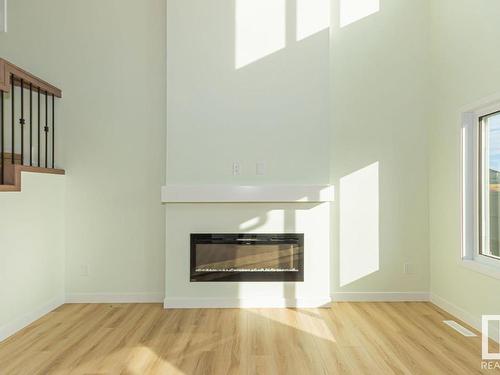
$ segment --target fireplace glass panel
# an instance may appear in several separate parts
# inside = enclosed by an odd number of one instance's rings
[[[192,234],[191,239],[191,281],[303,281],[303,234],[254,234],[250,235],[244,234]]]
[[[295,245],[227,245],[201,244],[196,246],[196,272],[216,271],[225,272],[260,272],[264,271],[275,272],[298,272],[297,266],[299,255],[299,248]]]

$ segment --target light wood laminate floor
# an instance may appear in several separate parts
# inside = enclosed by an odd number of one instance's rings
[[[221,309],[165,310],[158,304],[75,304],[62,306],[0,344],[0,374],[224,374],[439,374],[481,374],[481,337],[466,338],[441,322],[452,317],[430,303],[405,303],[337,303],[328,309]]]

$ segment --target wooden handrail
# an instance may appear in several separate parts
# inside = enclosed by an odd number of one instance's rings
[[[20,79],[24,81],[25,89],[31,84],[35,92],[39,88],[41,92],[45,93],[46,92],[51,95],[60,98],[62,97],[62,91],[56,87],[30,73],[7,61],[1,58],[0,59],[0,91],[9,92],[11,88],[11,76],[14,75],[16,79],[14,83],[16,86],[20,86]]]

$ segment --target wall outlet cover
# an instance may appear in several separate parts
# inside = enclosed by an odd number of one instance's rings
[[[256,165],[256,175],[265,175],[266,171],[266,166],[265,162],[257,162]]]
[[[404,266],[404,273],[410,275],[415,273],[414,266],[412,263],[405,263]]]
[[[241,167],[240,162],[236,162],[238,161],[234,162],[233,163],[232,172],[234,176],[237,176],[241,174]]]
[[[81,265],[80,268],[80,276],[84,276],[84,277],[88,276],[89,272],[89,268],[88,265]]]

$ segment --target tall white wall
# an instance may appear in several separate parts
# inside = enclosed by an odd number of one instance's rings
[[[459,264],[460,244],[460,186],[459,182],[460,144],[460,117],[461,109],[492,94],[500,92],[500,51],[490,47],[497,44],[500,37],[500,27],[498,20],[500,13],[500,4],[493,0],[474,1],[470,0],[441,0],[432,2],[432,29],[433,83],[432,92],[434,116],[430,125],[429,190],[430,202],[431,291],[434,296],[444,302],[463,318],[478,325],[482,314],[498,314],[500,310],[500,300],[498,296],[500,288],[500,281],[463,267]]]
[[[65,230],[64,210],[65,202],[65,176],[48,175],[29,173],[22,173],[22,192],[0,193],[0,341],[16,331],[64,302],[65,247],[64,249]]]
[[[50,0],[44,1],[17,0],[8,2],[9,32],[0,35],[0,55],[63,89],[64,97],[59,103],[56,127],[61,138],[58,164],[67,170],[67,202],[66,209],[67,253],[66,274],[67,292],[71,295],[85,293],[96,294],[157,295],[160,300],[163,293],[164,264],[164,209],[160,204],[159,192],[165,176],[165,0],[134,1],[130,0],[94,0],[78,1]],[[88,276],[82,275],[84,267],[88,267]]]
[[[167,184],[314,184],[329,183],[329,79],[330,73],[328,16],[328,1],[264,0],[168,0],[167,16]],[[303,304],[313,305],[323,303],[329,299],[329,204],[307,206],[288,204],[181,204],[166,206],[166,306],[276,306],[280,303],[293,304],[296,297]],[[250,232],[257,233],[305,232],[306,282],[298,284],[290,283],[220,283],[216,285],[189,282],[189,233],[210,233]],[[322,11],[321,23],[307,22],[310,14]],[[240,162],[241,173],[235,176],[232,172],[233,162]],[[264,163],[264,174],[257,174],[256,163]]]
[[[167,107],[167,183],[259,184],[264,183],[327,183],[329,172],[329,38],[327,25],[306,38],[297,28],[305,14],[297,6],[295,0],[169,0],[167,15],[168,40]],[[232,164],[236,161],[241,162],[241,176],[232,176]],[[265,162],[265,175],[256,175],[256,162]]]
[[[429,10],[427,1],[374,0],[358,1],[334,0],[331,52],[332,56],[331,102],[332,118],[332,182],[337,188],[337,201],[334,207],[333,243],[334,242],[332,287],[335,292],[427,292],[429,287],[428,219],[427,135],[429,96]],[[409,273],[404,273],[404,263],[410,264]]]

